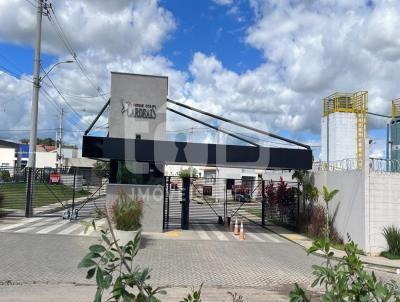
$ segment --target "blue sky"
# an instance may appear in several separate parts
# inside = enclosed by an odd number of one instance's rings
[[[251,47],[244,41],[246,29],[254,22],[254,12],[251,10],[247,1],[238,1],[237,8],[237,12],[227,13],[226,7],[218,5],[211,1],[180,1],[176,0],[168,1],[165,0],[160,3],[173,13],[176,18],[178,28],[165,44],[161,53],[173,61],[177,69],[186,70],[189,66],[195,52],[200,52],[216,55],[228,69],[241,73],[249,69],[253,69],[260,65],[264,60],[260,51]]]
[[[255,16],[247,1],[238,1],[235,11],[228,14],[226,7],[218,5],[212,1],[205,0],[197,1],[161,0],[160,4],[174,14],[177,25],[176,30],[168,38],[158,53],[171,60],[176,68],[182,70],[187,70],[195,52],[200,52],[216,55],[226,67],[236,72],[241,73],[249,69],[254,69],[263,62],[262,52],[249,46],[244,40],[247,28],[254,23]],[[34,48],[28,45],[22,45],[0,42],[0,53],[7,58],[0,57],[1,65],[17,74],[23,73],[32,74],[33,68]],[[47,67],[57,61],[57,56],[42,51],[42,66]]]
[[[318,158],[322,98],[336,91],[351,92],[366,89],[369,93],[369,107],[371,111],[390,114],[390,99],[400,96],[394,78],[400,75],[400,42],[396,30],[399,26],[400,3],[392,0],[373,1],[357,0],[296,1],[284,0],[212,0],[190,1],[166,0],[110,1],[102,0],[58,0],[53,2],[57,19],[93,83],[89,83],[76,64],[61,65],[52,71],[51,78],[63,95],[62,98],[46,79],[44,85],[47,95],[41,95],[39,136],[53,136],[57,125],[57,114],[61,107],[66,111],[65,141],[80,142],[81,133],[99,109],[108,95],[96,97],[96,85],[106,93],[110,91],[110,70],[138,73],[160,74],[169,76],[169,93],[172,98],[260,128],[296,139],[314,146]],[[6,130],[29,129],[29,114],[21,114],[21,107],[26,113],[30,105],[32,88],[29,81],[32,76],[35,11],[28,0],[5,0],[0,3],[0,69],[11,75],[0,74],[0,117]],[[57,61],[70,59],[71,55],[56,34],[48,18],[43,17],[42,64],[45,69]],[[370,135],[377,141],[372,152],[377,156],[385,153],[385,120],[372,118],[369,123]],[[171,133],[196,126],[169,114],[168,129]],[[0,138],[17,139],[27,136],[30,132],[2,131]],[[215,134],[211,132],[197,131],[196,141],[215,141]],[[106,130],[106,118],[100,122],[100,131]]]

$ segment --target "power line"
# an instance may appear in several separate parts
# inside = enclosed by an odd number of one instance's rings
[[[100,95],[92,96],[80,95],[76,95],[67,93],[64,91],[63,90],[63,94],[70,97],[75,98],[90,99],[97,98],[105,96],[110,95],[110,92],[105,93]]]
[[[107,99],[104,96],[100,86],[96,85],[89,76],[87,71],[86,69],[78,57],[77,53],[76,53],[61,26],[56,15],[52,4],[50,4],[50,9],[47,14],[49,20],[55,32],[66,48],[70,53],[73,57],[78,66],[82,73],[91,85],[96,91],[97,94],[105,100]],[[54,18],[51,17],[54,16]]]
[[[53,106],[54,104],[54,106],[59,113],[61,109],[60,108],[56,102],[47,91],[43,86],[42,89],[41,88],[40,92],[43,92],[47,98],[45,99],[48,100]]]
[[[37,8],[36,4],[35,4],[29,0],[25,0],[25,1],[35,8]]]
[[[6,56],[1,53],[0,52],[0,57],[1,57],[15,68],[20,74],[20,76],[23,72],[24,73],[15,63],[6,57]]]
[[[53,87],[61,97],[67,106],[82,120],[83,118],[69,103],[61,92],[51,79],[49,75],[47,73],[46,79],[50,82]],[[42,70],[44,71],[43,67],[41,65]]]

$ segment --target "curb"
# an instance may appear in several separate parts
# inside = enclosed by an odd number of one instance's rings
[[[399,267],[395,266],[374,263],[366,261],[365,261],[360,258],[360,259],[362,263],[370,268],[375,268],[379,270],[391,273],[398,275],[397,271],[400,269]],[[294,240],[288,238],[271,229],[266,226],[265,227],[265,228],[283,238],[299,246],[305,250],[305,252],[309,250],[304,246],[298,242]],[[322,258],[326,258],[324,254],[322,254],[317,251],[318,252],[311,253],[314,255]],[[336,260],[341,260],[342,258],[334,255],[332,258]],[[334,252],[338,250],[334,249],[333,248]]]

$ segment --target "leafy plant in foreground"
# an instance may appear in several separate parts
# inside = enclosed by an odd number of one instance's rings
[[[346,244],[344,249],[346,254],[343,258],[338,261],[333,261],[334,253],[331,249],[331,242],[325,238],[315,241],[308,251],[309,254],[320,250],[326,258],[325,266],[313,265],[313,275],[316,277],[310,287],[320,286],[324,288],[324,292],[322,296],[323,301],[341,302],[342,301],[356,302],[379,301],[393,301],[400,302],[400,289],[395,281],[384,283],[376,278],[374,272],[370,273],[364,270],[364,265],[356,254],[358,249],[357,245],[353,242]],[[295,288],[290,293],[289,297],[291,302],[308,302],[310,299],[299,285],[295,283]]]
[[[148,282],[150,278],[150,269],[146,268],[142,269],[134,265],[134,259],[139,250],[141,238],[141,231],[136,234],[135,238],[123,246],[118,244],[108,211],[104,211],[109,228],[101,231],[101,240],[99,244],[94,244],[89,247],[89,251],[78,265],[79,268],[87,268],[86,278],[89,279],[95,278],[97,286],[94,302],[102,302],[103,296],[107,296],[106,301],[143,302],[159,302],[158,295],[163,295],[167,293],[162,287],[153,288]],[[201,302],[201,285],[199,289],[183,299],[182,302]],[[90,227],[96,228],[94,221],[86,224],[86,229]]]
[[[200,288],[197,290],[192,289],[192,293],[190,293],[184,298],[179,302],[201,302],[201,292],[203,284],[201,284]]]

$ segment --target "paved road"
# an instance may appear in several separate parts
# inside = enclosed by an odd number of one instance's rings
[[[238,291],[253,298],[244,301],[283,301],[295,281],[307,287],[312,281],[311,265],[321,263],[324,259],[314,256],[307,256],[303,249],[292,243],[273,236],[277,240],[269,240],[266,236],[264,241],[249,239],[239,241],[223,229],[207,226],[208,229],[194,230],[190,232],[173,231],[156,236],[145,235],[145,246],[139,253],[136,260],[138,265],[152,268],[151,284],[176,288],[183,288],[184,292],[192,286],[196,287],[203,283],[206,289],[213,293],[214,297],[229,290]],[[77,269],[78,263],[86,253],[89,245],[97,242],[97,238],[77,236],[51,234],[8,233],[0,231],[0,292],[4,293],[0,301],[13,301],[13,291],[19,295],[29,294],[30,287],[43,285],[49,295],[63,295],[66,286],[79,285],[75,294],[83,295],[69,301],[85,301],[84,297],[88,295],[87,301],[92,297],[94,284],[85,279],[85,271]],[[378,272],[378,276],[386,279],[399,278],[395,275]],[[36,292],[40,301],[40,289],[32,289],[32,293]],[[209,239],[200,238],[199,231],[207,235]],[[255,234],[260,238],[264,238],[259,229]],[[263,300],[261,292],[265,291],[268,299]],[[220,240],[223,233],[230,240]],[[211,299],[206,301],[224,301],[226,300]],[[251,294],[252,289],[259,294]],[[32,298],[24,301],[37,301]],[[183,292],[178,291],[177,296]]]
[[[63,219],[64,210],[49,214],[44,214],[40,216],[30,218],[18,217],[7,217],[0,219],[0,232],[15,233],[40,234],[76,235],[83,236],[97,236],[99,232],[95,232],[93,228],[89,228],[85,233],[85,226],[83,222],[90,222],[94,219],[89,217],[95,209],[104,207],[105,200],[101,199],[96,199],[98,200],[91,201],[83,205],[79,213],[79,219],[70,221],[69,219]],[[97,219],[95,224],[99,227],[104,226],[105,219]]]

